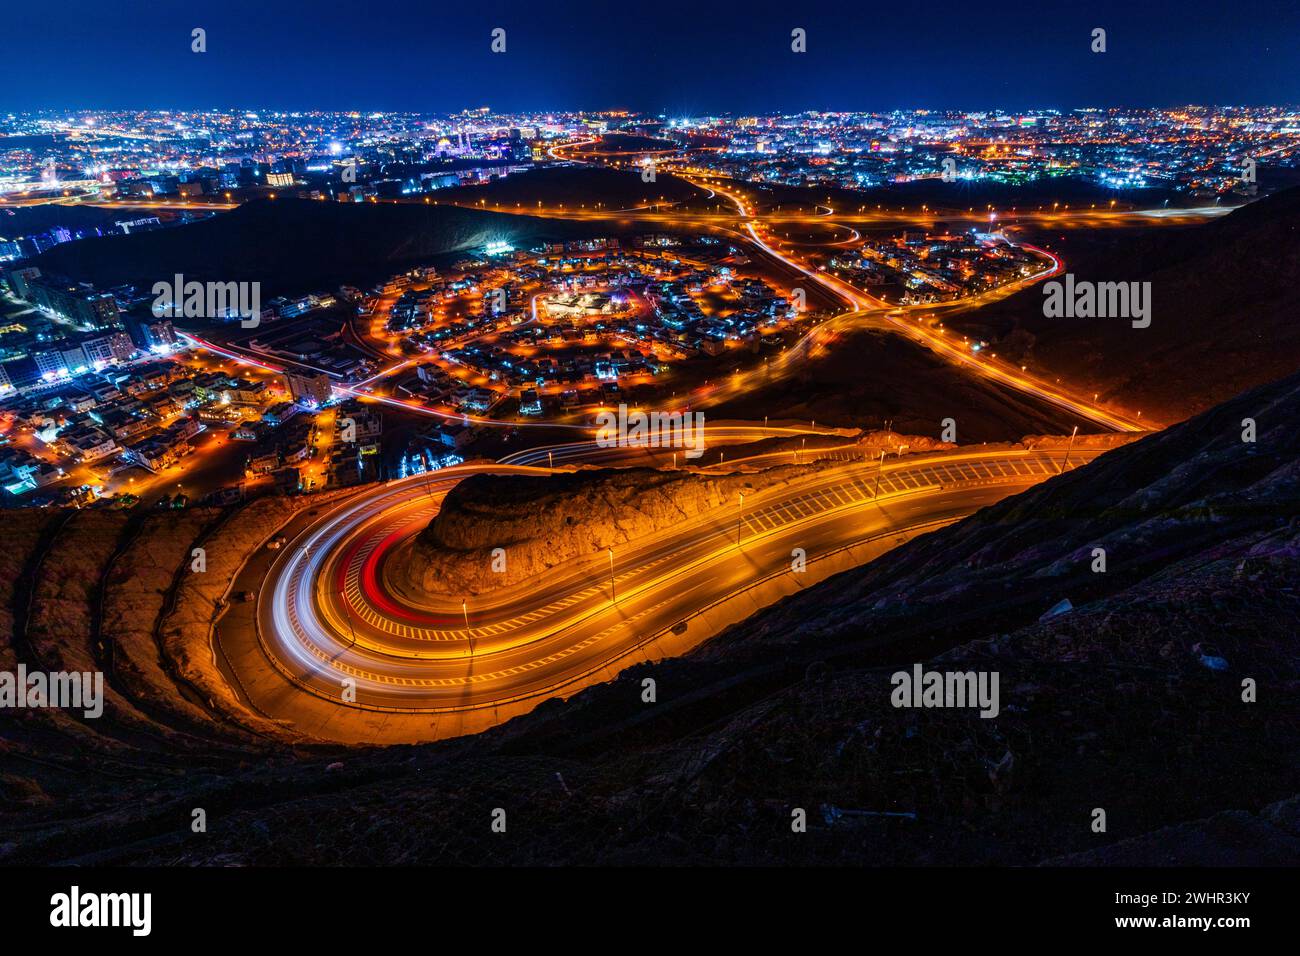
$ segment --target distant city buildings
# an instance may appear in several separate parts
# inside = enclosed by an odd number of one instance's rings
[[[1285,107],[1188,107],[1175,109],[1083,109],[1028,112],[903,110],[878,113],[806,111],[799,114],[756,117],[703,117],[669,120],[667,134],[683,141],[706,141],[716,148],[691,155],[680,164],[690,169],[775,185],[836,187],[854,189],[927,180],[1021,184],[1058,178],[1077,178],[1112,191],[1157,187],[1197,196],[1254,193],[1247,160],[1268,155],[1270,162],[1295,167],[1300,136],[1300,111]]]
[[[810,110],[791,114],[676,117],[640,116],[623,112],[514,114],[474,110],[451,114],[212,111],[40,111],[0,116],[0,135],[49,137],[46,149],[0,153],[0,196],[58,193],[142,201],[171,200],[193,204],[268,191],[302,190],[304,195],[350,201],[434,192],[449,187],[489,181],[552,160],[551,144],[624,130],[653,129],[683,147],[708,147],[687,154],[687,166],[755,182],[800,186],[868,187],[941,177],[945,158],[955,180],[1023,183],[1058,177],[1079,177],[1109,190],[1162,187],[1183,193],[1213,195],[1250,190],[1254,183],[1243,177],[1246,160],[1267,155],[1271,163],[1295,166],[1300,112],[1290,107],[1187,107],[1168,109],[1121,109],[838,112]],[[0,232],[0,260],[30,257],[91,231],[53,230],[21,238]],[[145,215],[109,227],[124,232],[151,227]]]
[[[17,205],[71,198],[108,213],[96,225],[0,215],[0,419],[0,488],[25,501],[85,504],[119,471],[177,474],[203,444],[229,446],[244,480],[292,493],[426,472],[460,460],[480,419],[575,419],[592,408],[651,393],[674,363],[692,363],[707,375],[779,353],[826,316],[757,264],[742,244],[680,228],[531,244],[494,235],[453,263],[412,269],[364,289],[296,290],[261,303],[253,329],[233,312],[207,318],[216,346],[201,360],[188,350],[203,332],[152,314],[147,291],[125,284],[101,288],[54,274],[60,253],[39,257],[69,242],[172,228],[248,200],[287,197],[356,204],[393,200],[472,203],[470,187],[564,161],[556,147],[613,133],[655,149],[619,148],[603,164],[635,171],[651,151],[661,171],[731,178],[780,207],[783,187],[800,187],[805,210],[839,190],[952,187],[956,206],[967,184],[1019,187],[1073,180],[1095,194],[1155,188],[1158,201],[1191,204],[1255,194],[1255,161],[1294,168],[1300,160],[1300,113],[1286,106],[1140,109],[836,112],[690,117],[643,116],[616,111],[500,114],[481,109],[450,114],[218,111],[46,111],[0,116],[0,136],[39,139],[42,148],[0,150],[0,198]],[[970,297],[1037,274],[1045,259],[998,232],[993,205],[953,230],[936,221],[897,230],[848,229],[806,251],[808,263],[889,303],[926,305]],[[383,413],[372,398],[428,413],[429,427],[405,431],[385,462]],[[231,350],[251,360],[246,367],[224,367]]]

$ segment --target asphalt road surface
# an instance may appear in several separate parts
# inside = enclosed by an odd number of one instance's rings
[[[1074,449],[1066,466],[1064,449],[1045,451],[976,449],[903,457],[882,464],[851,456],[792,485],[757,493],[744,501],[615,550],[612,563],[604,552],[558,566],[543,578],[481,597],[415,598],[395,592],[385,579],[383,563],[431,521],[447,491],[465,476],[479,472],[545,474],[549,469],[497,463],[467,465],[378,486],[314,517],[274,558],[259,595],[256,615],[262,646],[283,677],[326,702],[432,713],[476,709],[567,693],[604,678],[647,642],[692,618],[698,611],[791,571],[792,550],[802,548],[810,561],[866,540],[951,522],[1095,456],[1098,451]]]

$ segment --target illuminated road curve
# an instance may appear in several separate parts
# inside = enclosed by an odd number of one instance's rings
[[[807,333],[812,341],[835,330],[865,322],[883,322],[886,327],[913,340],[944,360],[1017,391],[1024,393],[1115,431],[1138,432],[1146,430],[1154,424],[1113,412],[1093,402],[1046,383],[1005,362],[973,353],[942,332],[908,319],[910,312],[933,311],[933,306],[893,308],[824,270],[813,270],[763,240],[743,197],[718,187],[716,193],[733,203],[740,215],[748,219],[744,226],[748,240],[764,254],[811,279],[846,303],[851,309]],[[1041,280],[1064,272],[1064,263],[1056,256],[1035,246],[1023,246],[1046,258],[1049,264],[1036,274],[993,291],[951,304],[958,310],[971,309],[1003,297]],[[704,188],[700,183],[689,181],[698,188]]]
[[[1061,471],[1066,451],[980,450],[904,457],[884,465],[857,460],[839,463],[789,486],[755,494],[740,507],[721,509],[615,550],[613,602],[608,557],[604,553],[553,568],[544,578],[479,599],[416,602],[393,592],[383,577],[384,562],[429,523],[449,488],[472,473],[546,474],[548,469],[498,464],[469,465],[391,483],[354,497],[319,517],[277,556],[265,581],[255,613],[264,650],[284,676],[321,698],[341,704],[345,677],[355,681],[357,707],[440,713],[489,709],[566,694],[612,676],[644,647],[699,611],[789,571],[792,549],[803,548],[810,562],[855,544],[932,527],[960,518]],[[1070,468],[1098,454],[1077,448],[1069,457]],[[692,642],[708,636],[702,624],[696,624]]]

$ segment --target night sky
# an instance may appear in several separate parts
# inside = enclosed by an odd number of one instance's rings
[[[1300,1],[1130,0],[1115,2],[989,0],[897,2],[639,2],[632,0],[563,3],[426,0],[226,0],[202,4],[172,0],[62,0],[7,4],[0,40],[0,109],[69,108],[173,108],[386,109],[443,112],[484,105],[500,111],[625,108],[672,115],[812,109],[989,108],[1021,110],[1099,105],[1265,104],[1300,103]],[[208,53],[190,53],[191,28],[207,29]],[[489,52],[490,30],[507,29],[507,53]],[[808,53],[790,52],[790,30],[807,29]],[[1108,52],[1089,52],[1092,28],[1107,29]]]

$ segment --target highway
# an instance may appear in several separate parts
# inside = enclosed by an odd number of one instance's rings
[[[313,519],[274,559],[258,599],[256,619],[264,650],[283,677],[322,700],[342,705],[343,680],[355,680],[356,707],[415,712],[489,711],[579,689],[609,677],[656,639],[686,621],[687,642],[694,644],[710,635],[692,616],[776,576],[789,575],[792,549],[803,548],[810,560],[880,537],[896,538],[957,519],[1097,455],[1096,451],[961,450],[865,462],[849,447],[819,453],[833,462],[793,484],[755,494],[733,508],[720,509],[614,550],[612,580],[605,552],[557,566],[543,578],[485,596],[405,596],[385,578],[385,564],[430,522],[449,489],[469,474],[549,474],[549,468],[497,463],[471,464],[366,490]]]

